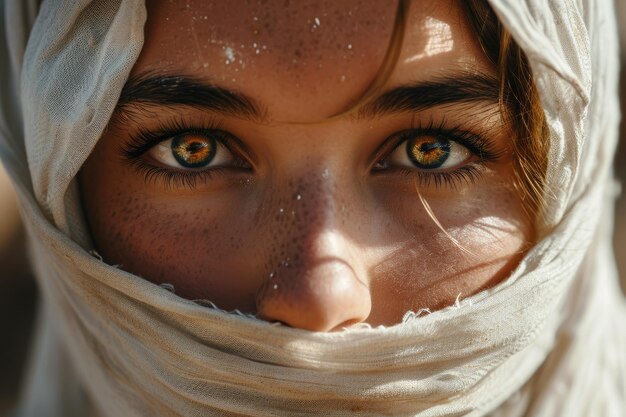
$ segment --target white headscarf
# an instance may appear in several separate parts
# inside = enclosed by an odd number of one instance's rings
[[[35,20],[34,1],[6,0],[1,50],[3,64],[0,75],[0,154],[16,186],[31,244],[31,253],[44,300],[32,364],[18,416],[155,416],[294,416],[316,414],[331,416],[433,416],[624,417],[626,413],[626,315],[610,246],[613,200],[616,190],[611,169],[619,116],[617,97],[618,52],[613,8],[610,0],[489,0],[499,17],[528,56],[551,133],[544,224],[538,225],[545,237],[533,247],[506,281],[448,308],[389,327],[361,328],[333,333],[315,333],[272,324],[241,315],[230,314],[183,299],[154,284],[106,264],[90,253],[75,181],[76,174],[98,140],[113,111],[123,85],[141,49],[146,12],[142,1],[44,0]]]

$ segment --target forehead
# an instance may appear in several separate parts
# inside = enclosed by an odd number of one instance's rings
[[[251,1],[147,0],[148,18],[145,31],[145,45],[132,73],[178,74],[190,76],[242,93],[263,104],[271,118],[295,121],[318,120],[340,112],[362,95],[376,78],[388,52],[391,37],[397,21],[398,2],[345,0],[339,1],[313,1],[267,0]],[[468,69],[490,72],[489,68],[457,0],[419,0],[408,3],[402,49],[391,79],[391,83],[407,83]]]

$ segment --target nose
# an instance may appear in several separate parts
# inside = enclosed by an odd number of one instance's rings
[[[366,273],[358,249],[348,236],[349,222],[345,221],[346,213],[334,209],[337,205],[330,191],[326,189],[322,195],[315,196],[310,193],[303,195],[297,194],[296,204],[284,211],[288,220],[274,225],[282,229],[279,234],[283,243],[274,249],[272,267],[257,295],[257,316],[269,321],[277,321],[289,326],[314,331],[331,331],[365,321],[370,314],[372,302]],[[308,197],[306,206],[297,204]]]

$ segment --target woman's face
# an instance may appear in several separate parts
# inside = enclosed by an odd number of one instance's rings
[[[109,126],[81,171],[81,188],[87,217],[99,252],[109,262],[156,283],[172,283],[180,297],[210,300],[223,309],[238,309],[266,319],[309,330],[326,331],[361,322],[389,325],[400,321],[407,310],[439,309],[503,280],[517,263],[533,234],[514,184],[512,145],[514,131],[505,122],[498,104],[498,80],[456,0],[415,0],[409,8],[401,51],[388,81],[372,100],[348,113],[378,77],[393,31],[396,7],[388,2],[357,1],[187,1],[149,1],[144,46]]]

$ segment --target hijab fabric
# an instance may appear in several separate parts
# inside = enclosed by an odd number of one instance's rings
[[[31,256],[43,298],[32,357],[17,417],[42,416],[297,416],[314,414],[334,416],[432,416],[623,417],[626,413],[626,314],[610,245],[613,201],[617,191],[611,168],[619,117],[617,94],[618,56],[613,6],[610,0],[488,0],[528,57],[550,130],[550,145],[543,222],[537,226],[543,237],[526,255],[508,279],[494,287],[429,315],[408,315],[404,322],[390,327],[356,328],[334,333],[316,333],[276,325],[181,298],[163,288],[103,262],[91,249],[76,184],[76,174],[106,127],[126,79],[141,50],[146,12],[143,1],[44,0],[37,11],[36,0],[5,0],[0,38],[0,156],[15,184],[30,242]]]

